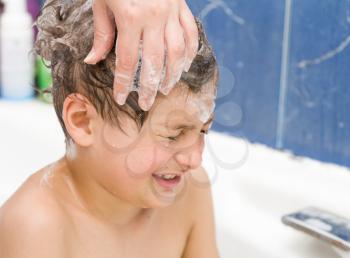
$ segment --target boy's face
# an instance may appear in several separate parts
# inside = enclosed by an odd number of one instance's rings
[[[126,132],[124,133],[116,126],[112,126],[101,119],[94,124],[94,141],[90,148],[91,160],[94,164],[94,177],[111,193],[123,200],[144,208],[170,205],[185,189],[184,175],[189,171],[198,168],[201,164],[204,145],[204,135],[211,126],[213,115],[215,96],[215,90],[214,81],[206,85],[203,92],[196,94],[188,92],[184,85],[179,85],[167,96],[158,96],[140,132],[133,120],[127,117],[120,118],[121,127]]]

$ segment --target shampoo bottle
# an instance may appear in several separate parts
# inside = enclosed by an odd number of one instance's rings
[[[5,9],[0,19],[0,23],[1,27],[0,32],[0,39],[1,53],[0,57],[1,69],[0,67],[1,79],[0,85],[1,89],[1,96],[6,99],[20,100],[30,98],[34,96],[34,88],[33,84],[34,78],[34,66],[33,43],[34,37],[32,27],[32,19],[27,10],[26,0],[5,0]]]

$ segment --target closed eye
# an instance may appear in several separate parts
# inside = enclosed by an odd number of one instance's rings
[[[173,136],[168,136],[167,138],[173,141],[176,141],[183,133],[183,131],[177,135]],[[209,130],[201,130],[200,133],[203,134],[208,134]]]
[[[171,141],[177,141],[184,133],[183,129],[179,134],[172,136],[171,136],[164,137],[170,140]],[[199,132],[202,134],[208,134],[209,130],[207,130],[209,129],[205,130],[204,129]]]
[[[183,134],[183,131],[180,132],[180,133],[174,136],[167,136],[166,138],[172,141],[177,141],[179,137]]]

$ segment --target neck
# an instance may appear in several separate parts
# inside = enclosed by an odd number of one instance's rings
[[[70,158],[69,156],[66,156],[59,161],[64,168],[63,178],[64,184],[68,189],[69,194],[76,205],[99,220],[110,223],[119,227],[125,227],[141,223],[148,218],[154,213],[154,209],[147,209],[135,206],[119,198],[107,189],[91,176],[89,170],[94,169],[90,165],[88,160],[85,160],[81,157]]]

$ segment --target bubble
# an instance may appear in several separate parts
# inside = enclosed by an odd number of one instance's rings
[[[215,122],[219,124],[220,125],[228,127],[234,127],[240,124],[242,120],[243,115],[243,111],[239,105],[232,101],[229,101],[218,105],[216,111]]]
[[[220,135],[220,137],[216,134],[210,132],[206,138],[206,150],[210,156],[212,160],[218,167],[229,170],[237,169],[245,164],[248,158],[249,154],[249,145],[247,141],[242,139],[240,140],[237,139],[237,143],[232,146],[232,140],[228,140],[228,136]]]
[[[218,85],[217,99],[222,98],[228,95],[233,91],[235,83],[235,77],[231,70],[224,66],[219,66],[219,75],[220,73]]]
[[[124,133],[120,130],[106,123],[105,123],[102,128],[100,135],[100,138],[103,145],[106,149],[113,153],[117,153],[119,154],[128,152],[134,148],[135,148],[139,141],[140,136],[136,137],[126,137]],[[132,123],[132,121],[126,119],[124,123]]]
[[[150,175],[154,166],[156,162],[156,150],[154,147],[150,147],[146,146],[148,147],[135,148],[129,152],[125,160],[125,165],[127,172],[130,176],[135,177],[141,178]]]

